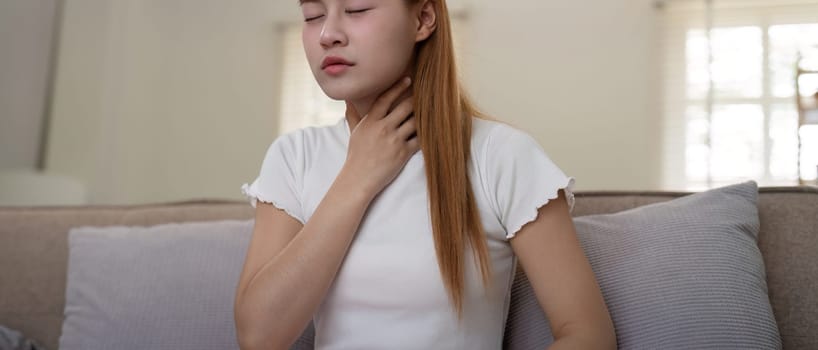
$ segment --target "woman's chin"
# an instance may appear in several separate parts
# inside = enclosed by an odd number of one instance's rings
[[[355,90],[345,87],[338,87],[319,85],[322,89],[326,96],[333,100],[340,101],[345,101],[359,99],[363,95],[361,91]]]
[[[356,79],[352,76],[345,77],[325,80],[321,79],[317,80],[319,86],[325,94],[331,99],[341,101],[353,101],[367,99],[371,96],[379,95],[385,89],[380,86],[389,84],[380,84],[379,82],[365,79]]]
[[[347,100],[350,95],[348,91],[340,86],[332,86],[335,84],[318,81],[319,86],[326,96],[333,100]]]
[[[327,97],[328,97],[333,100],[338,101],[345,101],[350,99],[348,94],[330,92],[326,91],[324,91]]]

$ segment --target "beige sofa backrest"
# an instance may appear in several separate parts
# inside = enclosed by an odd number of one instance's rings
[[[135,225],[145,226],[171,222],[206,221],[229,219],[252,219],[254,210],[246,202],[199,201],[171,204],[135,206],[100,206],[33,208],[0,208],[0,324],[20,331],[50,349],[57,349],[64,309],[67,259],[67,232],[71,227],[84,226]],[[762,188],[760,192],[759,213],[761,221],[760,247],[765,259],[770,297],[786,349],[818,349],[818,278],[818,188]],[[668,200],[686,194],[665,192],[578,192],[574,216],[620,211],[646,204]]]
[[[71,227],[86,226],[134,225],[146,226],[174,222],[217,220],[224,219],[252,219],[253,213],[252,208],[246,202],[195,202],[155,205],[133,206],[93,206],[37,208],[0,208],[0,324],[19,331],[51,350],[58,347],[64,310],[68,249],[67,233]]]

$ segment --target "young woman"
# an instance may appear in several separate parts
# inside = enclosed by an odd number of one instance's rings
[[[317,81],[328,97],[347,102],[347,114],[334,126],[305,128],[279,137],[270,145],[255,182],[241,187],[256,209],[253,235],[236,292],[235,313],[238,340],[242,349],[288,349],[313,320],[316,349],[500,349],[508,310],[511,283],[519,259],[550,322],[555,340],[551,349],[607,349],[616,347],[613,325],[593,273],[576,238],[571,216],[573,179],[565,176],[529,135],[510,126],[478,115],[457,82],[448,12],[444,0],[301,0],[304,51]]]

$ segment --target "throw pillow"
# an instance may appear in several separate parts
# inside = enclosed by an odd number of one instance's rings
[[[757,207],[758,186],[752,181],[698,193],[613,214],[583,216],[574,219],[578,237],[595,273],[615,326],[619,349],[780,349],[782,345],[768,296],[763,258],[756,244],[759,227]],[[544,348],[553,341],[547,320],[522,270],[518,269],[512,290],[512,298],[504,341],[505,349],[525,349]]]
[[[253,221],[222,221],[159,225],[151,227],[85,227],[72,229],[69,233],[69,257],[67,277],[65,314],[59,348],[64,350],[129,349],[238,349],[235,332],[233,309],[235,290],[252,233]]]
[[[7,350],[44,350],[44,348],[35,341],[28,338],[19,331],[0,325],[0,349]]]

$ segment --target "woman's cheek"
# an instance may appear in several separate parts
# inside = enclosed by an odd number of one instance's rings
[[[319,67],[322,53],[321,52],[320,44],[314,43],[310,41],[311,39],[303,40],[303,44],[305,52],[306,58],[311,67],[314,68]]]

